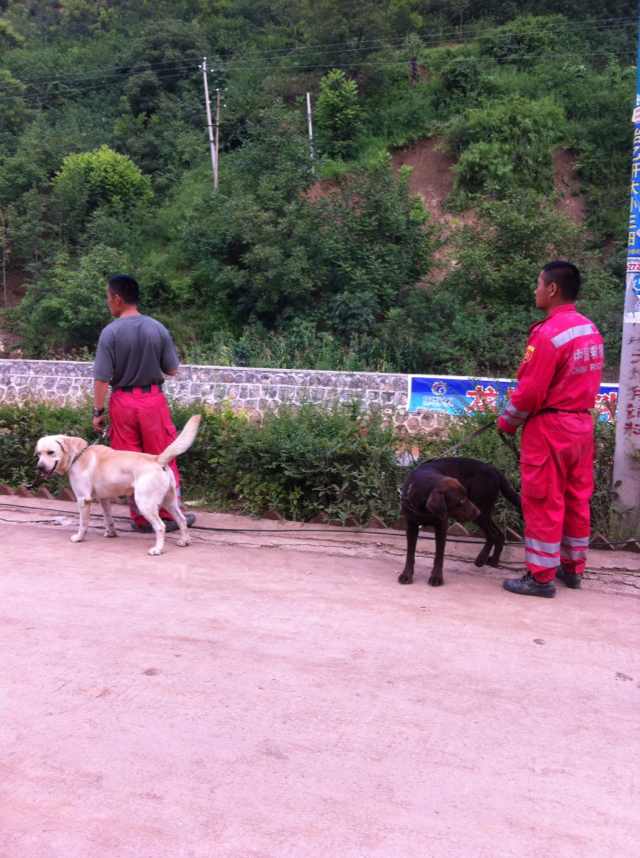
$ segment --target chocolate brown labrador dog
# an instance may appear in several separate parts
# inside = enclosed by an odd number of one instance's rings
[[[475,459],[452,457],[428,461],[415,468],[407,478],[401,490],[401,510],[406,519],[407,552],[405,566],[398,579],[401,584],[413,583],[415,552],[420,526],[433,526],[435,532],[436,550],[433,568],[428,583],[432,586],[441,586],[443,582],[443,563],[449,518],[462,522],[474,521],[483,531],[486,541],[474,563],[479,567],[485,565],[498,566],[505,538],[490,516],[500,493],[521,512],[520,498],[504,475],[494,466]]]

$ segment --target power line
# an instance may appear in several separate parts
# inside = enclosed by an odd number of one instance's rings
[[[373,53],[373,46],[379,45],[381,50],[400,50],[405,46],[405,39],[393,41],[378,40],[362,41],[358,47],[353,47],[351,42],[339,42],[323,44],[305,45],[271,51],[260,51],[261,58],[257,63],[239,64],[234,59],[220,60],[219,65],[223,68],[261,68],[277,64],[264,61],[272,57],[285,58],[300,52],[326,51],[335,47],[334,53]],[[27,84],[38,83],[98,81],[121,77],[131,77],[149,71],[156,73],[163,70],[176,71],[193,67],[195,61],[187,60],[176,61],[160,63],[130,63],[119,66],[112,66],[108,72],[101,74],[94,73],[21,78],[21,82]],[[597,20],[572,24],[571,31],[590,30],[597,32],[612,32],[636,28],[635,18],[610,19]],[[449,44],[446,36],[440,35],[430,38],[420,37],[423,44],[428,50]],[[469,41],[477,41],[487,33],[493,32],[498,28],[494,27],[479,31],[468,27]],[[503,37],[506,45],[513,39],[513,33],[495,33]],[[313,65],[303,65],[302,68],[316,68],[329,67],[329,63]],[[461,34],[459,29],[449,31],[452,36]],[[540,26],[539,33],[546,28]]]
[[[87,94],[101,90],[115,79],[129,80],[148,71],[153,72],[162,84],[196,77],[197,71],[191,60],[170,63],[132,65],[112,67],[107,74],[24,79],[19,81],[28,87],[44,81],[51,86],[58,85],[73,95],[78,93]],[[223,73],[245,70],[252,71],[273,70],[279,74],[295,74],[325,71],[337,66],[350,70],[357,68],[381,69],[406,66],[407,60],[354,60],[350,62],[329,62],[314,64],[291,65],[261,59],[255,62],[222,61],[218,63],[219,70]],[[601,19],[611,23],[595,28],[601,31],[611,31],[636,24],[633,19]],[[11,101],[21,97],[29,103],[41,105],[44,98],[39,94],[0,95],[0,101]],[[500,64],[539,58],[540,52],[523,54],[514,47],[512,60],[508,55],[501,58]],[[588,61],[595,57],[610,57],[614,52],[610,49],[605,48],[589,52]],[[342,53],[372,53],[367,47],[354,48],[347,47]],[[395,45],[376,41],[368,44],[382,44],[385,50],[399,50],[404,43]],[[300,46],[283,55],[281,60],[286,60],[295,51],[310,50],[312,46]],[[583,28],[594,27],[590,22],[583,22]],[[122,74],[118,69],[129,69],[129,74]],[[332,43],[337,46],[351,44],[347,42]],[[476,33],[474,41],[481,37]],[[511,40],[505,38],[505,45]],[[505,32],[505,37],[512,36]]]
[[[407,59],[386,61],[374,60],[356,60],[346,63],[326,63],[310,65],[287,66],[274,63],[238,63],[232,62],[223,70],[227,73],[243,70],[256,71],[273,70],[280,74],[295,74],[325,71],[337,67],[350,70],[360,68],[379,69],[407,66]],[[70,93],[89,93],[103,89],[113,80],[113,76],[106,76],[89,81],[85,84],[68,83],[63,79],[52,79],[48,82],[52,85],[57,84]],[[191,64],[180,71],[157,75],[161,83],[191,79],[195,78],[197,72]],[[511,56],[502,57],[499,65],[540,58],[540,52],[524,54],[514,49]],[[604,48],[590,53],[585,63],[596,57],[613,57],[613,52]],[[32,97],[27,93],[23,95],[17,93],[13,95],[0,95],[0,101],[12,101],[21,97],[28,100]],[[129,80],[136,77],[138,73],[134,73],[122,79]],[[21,81],[28,87],[30,82]],[[38,100],[43,98],[39,95]]]
[[[272,63],[240,64],[232,63],[224,70],[228,73],[241,70],[250,71],[264,71],[271,70],[281,75],[289,75],[327,71],[337,67],[345,70],[368,69],[372,70],[407,66],[407,60],[381,61],[358,60],[347,63],[329,63],[312,65],[289,66]],[[50,81],[51,85],[55,83],[65,88],[67,93],[72,97],[77,94],[87,95],[104,89],[113,80],[108,75],[100,80],[91,81],[84,85],[77,85],[65,83],[59,79]],[[21,98],[28,103],[42,105],[46,97],[39,93],[31,94],[27,92],[23,94],[17,93],[13,95],[0,95],[0,102],[12,102]],[[191,67],[187,70],[159,76],[160,83],[184,81],[195,78],[197,70]],[[540,52],[524,54],[514,50],[511,57],[502,57],[499,65],[506,65],[527,60],[534,60],[541,57]],[[583,64],[597,57],[610,58],[614,56],[612,50],[602,49],[598,51],[591,51]],[[136,74],[126,76],[125,80],[132,79]]]

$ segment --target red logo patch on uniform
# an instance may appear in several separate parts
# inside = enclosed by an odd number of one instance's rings
[[[523,360],[523,364],[529,362],[532,358],[534,354],[535,350],[535,346],[531,345],[527,346]]]

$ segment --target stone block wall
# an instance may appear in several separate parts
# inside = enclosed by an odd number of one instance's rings
[[[307,401],[329,408],[333,403],[357,401],[366,409],[377,409],[400,430],[412,432],[439,432],[447,426],[446,416],[423,411],[408,414],[408,375],[397,374],[227,367],[183,365],[175,378],[167,382],[165,389],[169,398],[182,403],[201,401],[213,407],[224,403],[258,417],[285,404],[298,405]],[[0,359],[0,403],[17,403],[30,400],[45,401],[58,404],[82,404],[92,393],[92,366],[91,362],[19,360]]]

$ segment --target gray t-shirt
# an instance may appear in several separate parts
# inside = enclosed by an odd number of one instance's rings
[[[179,361],[175,346],[167,329],[158,321],[148,316],[140,314],[114,320],[103,329],[99,338],[94,366],[94,379],[111,383],[112,388],[133,387],[162,383],[166,374],[178,368]]]

